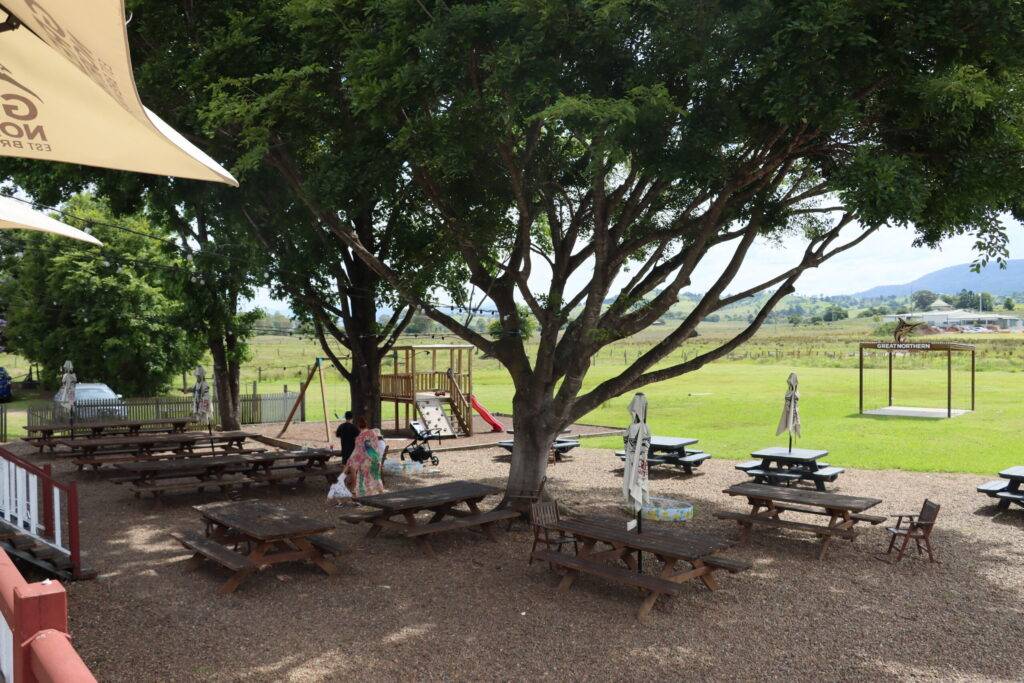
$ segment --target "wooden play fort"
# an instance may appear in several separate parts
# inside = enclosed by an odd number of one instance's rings
[[[393,403],[396,426],[400,424],[409,427],[418,418],[426,429],[441,437],[473,434],[472,402],[472,360],[474,347],[470,345],[438,344],[430,345],[394,347],[391,371],[382,370],[380,380],[382,404]]]

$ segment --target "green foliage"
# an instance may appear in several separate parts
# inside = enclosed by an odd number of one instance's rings
[[[23,238],[23,255],[7,260],[8,275],[0,287],[0,294],[7,303],[9,342],[19,353],[43,366],[44,379],[55,384],[64,360],[73,360],[79,381],[105,382],[125,395],[152,395],[164,389],[178,373],[195,363],[202,355],[201,338],[184,330],[187,310],[182,300],[184,295],[177,271],[185,263],[167,256],[162,242],[146,236],[167,236],[142,215],[116,216],[104,202],[81,194],[68,201],[67,210],[93,220],[122,225],[139,234],[134,234],[97,224],[92,231],[105,244],[101,255],[96,248],[66,239],[34,234]]]
[[[913,303],[915,310],[920,311],[925,311],[938,299],[938,295],[933,292],[926,290],[920,290],[911,294],[911,299]]]
[[[519,305],[517,309],[518,324],[507,323],[500,319],[494,319],[487,324],[487,333],[495,339],[510,338],[520,339],[524,342],[529,341],[534,335],[536,328],[536,322],[527,306]]]
[[[833,305],[828,308],[821,317],[822,320],[826,322],[833,322],[849,318],[849,314],[846,309],[839,306]]]
[[[1003,303],[1003,308],[1008,311],[1012,311],[1015,310],[1015,303],[1012,297],[1007,297]]]

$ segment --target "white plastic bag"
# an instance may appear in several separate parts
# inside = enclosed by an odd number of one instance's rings
[[[330,488],[327,495],[329,499],[350,499],[353,497],[346,485],[342,474],[335,483]]]

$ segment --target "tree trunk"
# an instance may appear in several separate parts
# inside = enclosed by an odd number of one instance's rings
[[[374,339],[369,339],[369,344],[353,343],[351,348],[352,360],[349,383],[351,409],[354,415],[364,417],[371,426],[380,428],[382,417],[380,379],[380,355]]]
[[[240,429],[240,421],[239,368],[237,362],[233,360],[235,354],[229,352],[224,338],[209,338],[209,346],[213,360],[213,370],[220,425],[221,429],[230,431]]]
[[[545,477],[550,448],[558,433],[558,427],[553,423],[551,414],[544,403],[532,399],[521,399],[519,390],[513,400],[514,429],[512,458],[506,493],[506,497],[515,507],[526,507],[528,500],[536,500],[540,494],[541,484]]]

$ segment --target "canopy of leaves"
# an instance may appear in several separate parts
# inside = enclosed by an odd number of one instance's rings
[[[79,381],[105,382],[124,395],[152,395],[168,386],[177,373],[196,363],[203,354],[202,340],[184,330],[186,312],[178,271],[184,264],[168,257],[163,243],[148,236],[165,237],[144,216],[116,216],[103,201],[81,194],[68,201],[68,210],[98,223],[91,230],[105,245],[101,255],[95,247],[65,239],[39,234],[18,235],[19,248],[7,252],[0,295],[7,305],[9,343],[12,349],[42,366],[45,381],[56,383],[64,359],[73,361]],[[112,223],[129,228],[131,233],[101,224]]]

